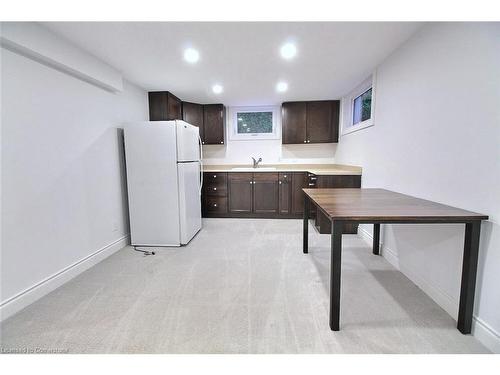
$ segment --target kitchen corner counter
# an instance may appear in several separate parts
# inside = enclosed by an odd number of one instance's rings
[[[362,168],[357,166],[352,166],[336,164],[264,164],[254,169],[253,169],[251,165],[231,164],[222,164],[220,165],[204,165],[203,168],[204,172],[282,172],[308,172],[317,175],[362,175]],[[241,168],[248,168],[248,170],[241,170]]]

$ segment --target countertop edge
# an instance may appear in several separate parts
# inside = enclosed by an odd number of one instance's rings
[[[272,167],[277,169],[273,170],[262,170],[258,167],[254,169],[245,171],[235,170],[232,168],[251,168],[251,166],[245,165],[229,164],[225,165],[203,165],[203,172],[235,172],[242,173],[257,172],[261,173],[294,172],[308,172],[317,175],[362,175],[362,167],[344,165],[312,164],[286,164],[264,165],[260,168]]]

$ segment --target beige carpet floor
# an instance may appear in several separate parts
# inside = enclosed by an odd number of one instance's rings
[[[356,235],[343,236],[341,332],[331,332],[328,326],[328,311],[330,244],[330,235],[319,235],[310,227],[310,254],[302,255],[302,221],[296,220],[205,219],[202,231],[185,247],[160,249],[155,256],[144,256],[126,247],[5,321],[1,325],[1,347],[5,349],[20,348],[36,348],[66,350],[71,353],[483,353],[487,351],[473,336],[460,334],[453,319],[416,286],[381,257],[372,255],[369,247]]]

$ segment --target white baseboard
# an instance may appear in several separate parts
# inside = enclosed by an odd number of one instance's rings
[[[472,335],[480,341],[487,348],[494,353],[500,354],[500,334],[497,332],[490,326],[478,317],[474,316],[473,319],[472,331]]]
[[[388,262],[401,272],[420,288],[450,315],[456,320],[458,315],[458,301],[455,301],[451,296],[432,285],[422,278],[410,270],[400,268],[399,259],[396,252],[385,246],[381,240],[380,247],[380,253]],[[472,334],[476,338],[486,347],[494,353],[500,353],[500,334],[477,316],[473,316]],[[358,235],[372,247],[373,238],[372,234],[360,225],[358,229]]]
[[[124,247],[129,243],[129,234],[127,234],[78,261],[70,265],[32,286],[2,302],[0,305],[0,322],[13,315],[34,302],[57,288],[114,253]]]

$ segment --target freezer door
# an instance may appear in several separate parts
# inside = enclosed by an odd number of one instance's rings
[[[187,163],[178,163],[179,198],[180,216],[180,226],[181,244],[187,244],[201,228],[202,223],[201,218],[200,175],[200,164],[197,162],[189,162]]]
[[[199,145],[199,128],[195,126],[189,124],[183,121],[177,120],[176,122],[177,150],[177,160],[180,162],[193,161],[197,161],[201,160]]]
[[[180,246],[178,190],[178,179],[175,146],[175,128],[171,124],[158,122],[146,125],[142,124],[127,126],[124,130],[125,151],[131,235],[131,241],[133,245],[157,246]]]

